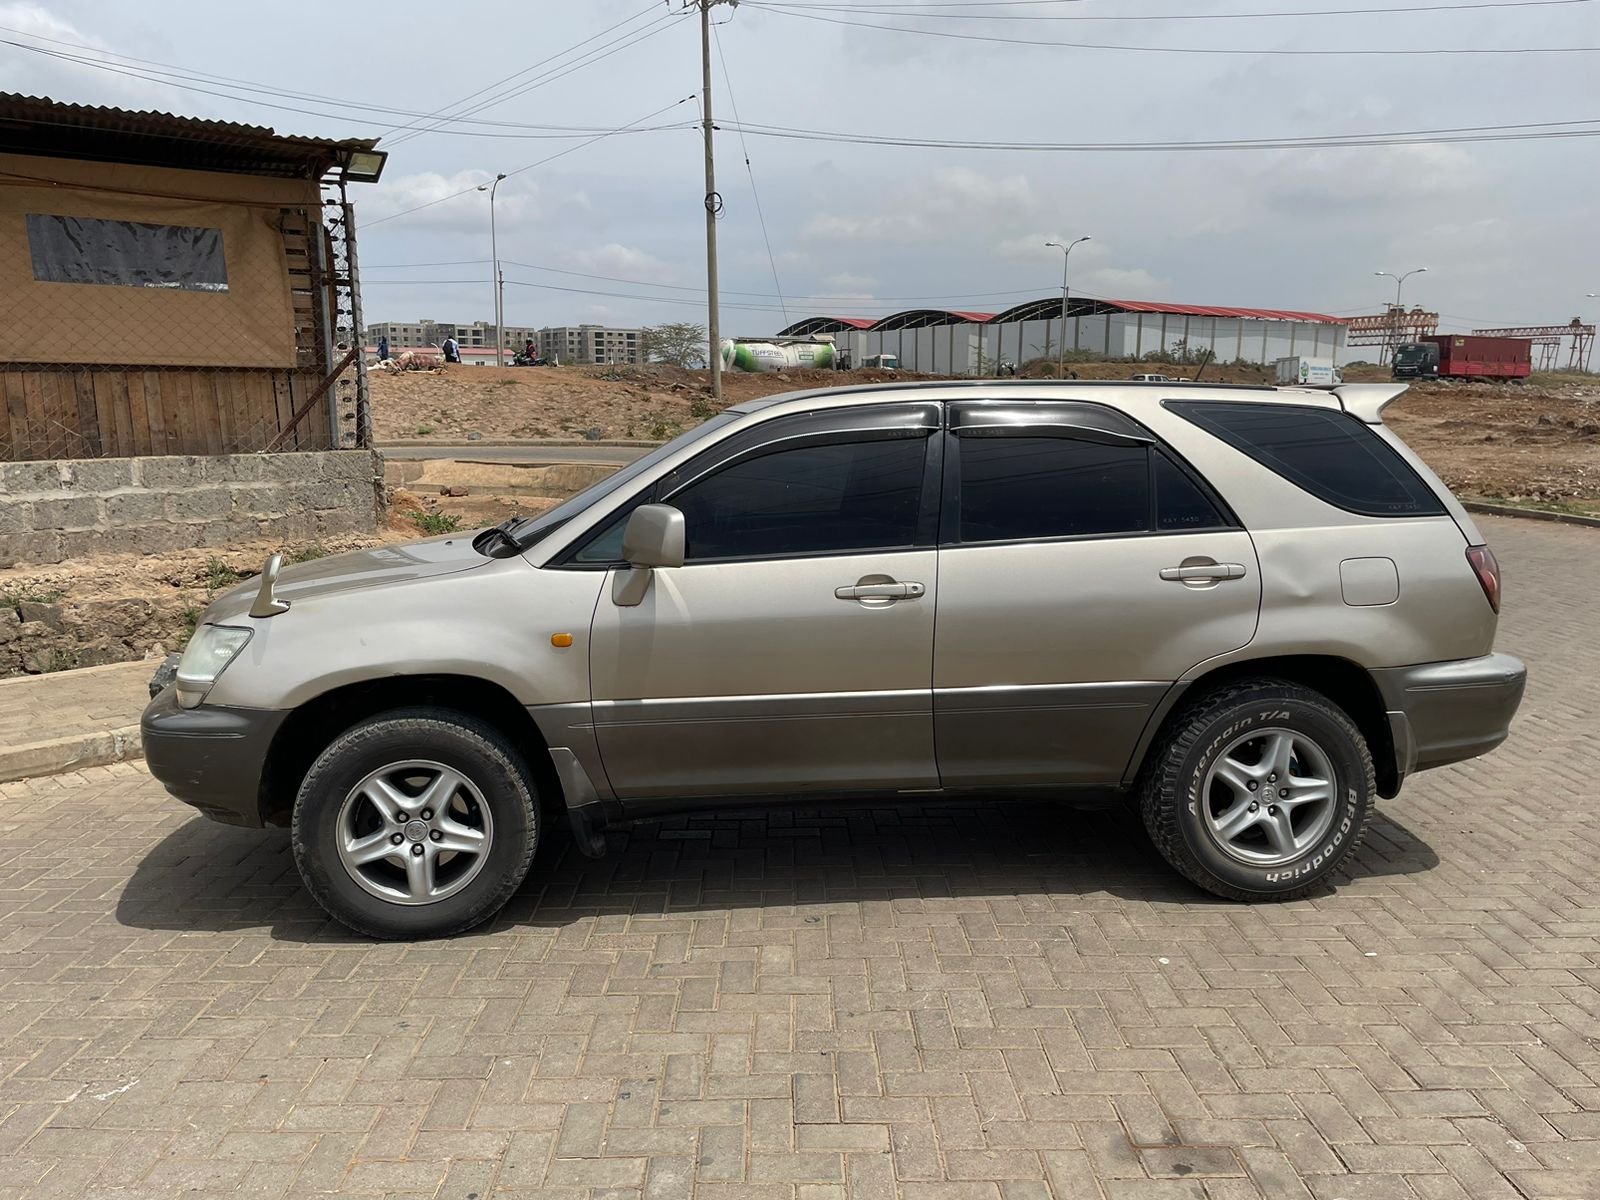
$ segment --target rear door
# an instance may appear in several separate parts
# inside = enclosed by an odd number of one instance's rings
[[[1203,480],[1147,431],[1115,410],[1092,404],[971,402],[949,406],[934,656],[935,737],[940,777],[945,787],[1119,783],[1141,731],[1162,694],[1194,665],[1247,644],[1255,633],[1261,590],[1253,542]]]

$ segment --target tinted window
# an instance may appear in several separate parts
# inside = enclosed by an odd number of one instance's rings
[[[34,278],[39,281],[204,291],[228,291],[228,281],[222,232],[218,229],[27,213],[26,219]]]
[[[686,560],[837,553],[868,549],[910,547],[915,541],[922,489],[927,437],[914,437],[851,443],[813,444],[745,460],[697,482],[666,500],[685,514],[687,538]]]
[[[1225,528],[1231,526],[1231,521],[1223,515],[1209,496],[1191,476],[1164,454],[1159,452],[1155,454],[1154,471],[1157,501],[1157,529],[1163,532]]]
[[[960,541],[977,542],[1138,532],[1150,529],[1150,475],[1147,450],[1143,446],[1121,447],[1058,437],[960,437]]]
[[[1408,516],[1441,515],[1446,511],[1432,491],[1410,466],[1365,424],[1343,412],[1284,405],[1171,402],[1172,409],[1320,499],[1351,512],[1372,516]]]

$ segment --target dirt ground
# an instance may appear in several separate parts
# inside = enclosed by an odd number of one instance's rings
[[[293,562],[424,536],[416,522],[396,512],[387,529],[375,535],[333,538],[310,544],[245,543],[223,549],[203,548],[152,555],[102,555],[45,566],[17,566],[0,571],[0,677],[40,673],[149,658],[156,659],[182,648],[203,610],[216,595],[257,574],[269,553],[282,551]],[[411,509],[426,512],[438,510],[431,498],[417,498]]]
[[[564,438],[665,440],[713,414],[706,373],[667,367],[494,368],[467,366],[440,372],[373,377],[372,389],[376,427],[380,441],[467,441],[474,433],[483,438]],[[1459,494],[1585,508],[1600,500],[1600,376],[1544,375],[1518,385],[1427,383],[1416,385],[1387,411],[1390,423]],[[921,378],[907,373],[798,371],[769,375],[726,375],[727,403],[798,389]],[[1071,366],[1082,379],[1121,379],[1144,369],[1191,376],[1194,368],[1124,363],[1079,363]],[[1202,378],[1232,383],[1263,383],[1269,378],[1266,368],[1212,366]],[[1350,381],[1386,379],[1382,368],[1352,368]]]

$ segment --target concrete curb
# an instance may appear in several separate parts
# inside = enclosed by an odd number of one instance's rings
[[[571,447],[652,448],[664,444],[658,441],[613,439],[592,441],[581,439],[479,439],[471,442],[465,439],[427,440],[399,440],[376,444],[374,448],[381,453],[391,451],[403,451],[407,449],[455,449],[476,447],[491,448],[562,448]]]
[[[1506,517],[1521,518],[1596,528],[1600,528],[1600,517],[1525,508],[1474,501],[1462,501],[1462,506],[1470,512]]]
[[[0,783],[69,772],[85,768],[143,758],[139,725],[133,725],[113,730],[94,732],[0,749]]]

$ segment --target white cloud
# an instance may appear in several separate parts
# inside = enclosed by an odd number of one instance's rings
[[[832,290],[830,294],[850,296],[854,298],[866,298],[878,284],[878,280],[872,277],[845,272],[826,276],[823,281],[824,286]]]
[[[1171,297],[1172,281],[1159,278],[1144,268],[1099,267],[1085,271],[1071,282],[1074,290],[1080,289],[1084,292],[1116,299],[1157,299]]]
[[[818,214],[803,226],[801,236],[810,240],[864,242],[903,246],[946,241],[955,230],[966,233],[976,229],[1006,228],[1035,217],[1042,207],[1026,175],[999,176],[966,168],[951,168],[893,190],[874,211]]]
[[[387,230],[426,228],[434,232],[482,233],[487,237],[490,225],[489,194],[476,192],[477,187],[493,182],[493,173],[472,168],[449,175],[429,171],[385,180],[375,188],[361,196],[360,216],[368,225],[393,216],[399,219],[383,227]],[[538,185],[503,182],[495,197],[495,218],[502,230],[538,216],[541,205]]]
[[[1456,145],[1406,145],[1370,148],[1357,151],[1328,149],[1276,153],[1256,165],[1248,177],[1254,191],[1274,210],[1300,217],[1368,214],[1375,210],[1393,211],[1397,206],[1428,203],[1485,189],[1489,172],[1470,152]]]
[[[1062,252],[1058,247],[1046,244],[1051,242],[1066,245],[1077,240],[1082,234],[1067,236],[1057,231],[1032,233],[1005,239],[995,246],[994,252],[998,257],[1013,261],[1028,263],[1055,262],[1059,267]],[[1110,252],[1105,242],[1087,241],[1074,247],[1072,261],[1079,264],[1107,257]]]
[[[676,283],[675,271],[667,264],[645,251],[617,243],[609,243],[603,246],[576,251],[566,251],[558,255],[556,261],[565,268],[590,274],[655,283]]]
[[[25,36],[22,41],[49,53],[33,53],[8,47],[5,91],[44,96],[73,103],[101,103],[118,107],[173,109],[178,90],[117,71],[66,62],[48,55],[66,53],[97,59],[93,51],[112,49],[104,39],[84,31],[39,4],[24,2],[0,3],[0,26]],[[43,38],[74,44],[66,47]],[[192,110],[195,97],[186,102]],[[92,48],[87,54],[80,47]]]

